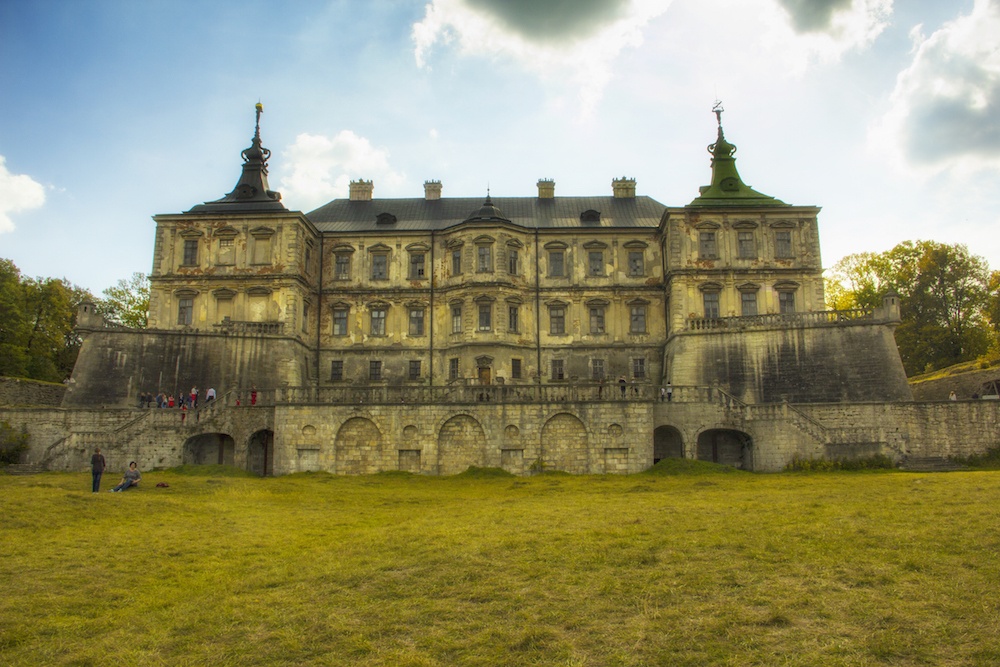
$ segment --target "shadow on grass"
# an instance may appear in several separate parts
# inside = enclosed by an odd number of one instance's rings
[[[668,458],[661,460],[649,468],[637,474],[654,476],[673,475],[704,475],[727,474],[750,474],[731,466],[691,459],[681,458]]]
[[[179,466],[163,470],[163,472],[168,472],[182,476],[228,477],[258,477],[260,476],[241,468],[234,466],[214,464],[206,465],[200,465],[186,464]]]

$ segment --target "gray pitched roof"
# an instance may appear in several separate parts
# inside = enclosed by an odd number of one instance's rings
[[[466,197],[429,200],[422,198],[388,199],[375,199],[368,201],[335,200],[306,214],[321,232],[362,232],[394,230],[405,231],[434,231],[446,229],[466,221],[481,222],[480,211],[485,208],[483,199]],[[529,229],[574,228],[657,228],[667,207],[648,197],[618,198],[610,196],[589,197],[558,197],[547,199],[532,197],[493,197],[492,202],[503,215],[497,222],[508,221],[512,224]],[[581,214],[589,210],[600,212],[600,220],[595,222],[581,222]],[[377,215],[384,213],[390,214],[396,218],[395,224],[376,224]]]

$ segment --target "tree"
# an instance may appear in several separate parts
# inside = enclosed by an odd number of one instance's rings
[[[115,285],[103,291],[104,298],[98,300],[98,305],[105,319],[113,325],[142,329],[147,326],[150,290],[148,275],[136,271],[129,279],[119,279]]]
[[[985,259],[971,254],[964,245],[950,245],[929,241],[906,241],[883,253],[858,253],[844,258],[831,269],[831,299],[836,307],[874,308],[881,304],[882,296],[891,289],[900,294],[902,322],[896,331],[896,339],[907,374],[911,375],[974,359],[987,351],[992,337],[989,326],[990,314],[991,275]]]

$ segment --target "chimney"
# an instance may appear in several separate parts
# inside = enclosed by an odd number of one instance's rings
[[[424,182],[425,200],[429,201],[438,200],[441,198],[442,185],[440,180],[429,180]]]
[[[554,194],[555,182],[551,179],[544,178],[537,181],[538,192],[538,198],[543,199],[554,199]]]
[[[369,180],[367,181],[360,179],[357,181],[351,181],[349,186],[350,192],[349,197],[350,201],[371,201],[373,192],[373,181]]]
[[[614,179],[612,182],[614,198],[635,198],[636,182],[634,178],[623,177],[619,179]]]

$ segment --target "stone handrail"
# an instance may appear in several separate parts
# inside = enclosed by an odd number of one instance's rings
[[[247,334],[263,334],[280,335],[284,333],[284,322],[265,322],[243,321],[229,320],[227,319],[222,322],[212,326],[220,332],[228,333]]]
[[[724,330],[737,330],[790,325],[797,326],[827,324],[840,324],[848,322],[874,321],[876,312],[872,309],[846,309],[825,311],[807,312],[762,314],[750,316],[722,317],[692,317],[687,320],[685,329],[689,331]]]

